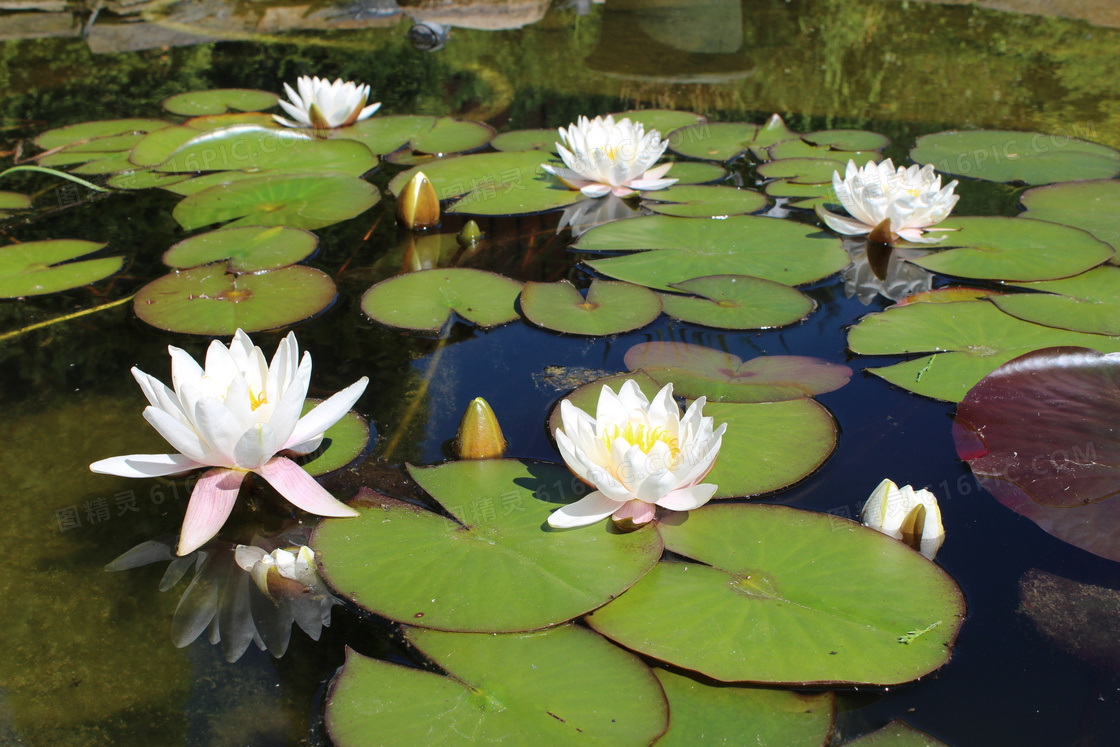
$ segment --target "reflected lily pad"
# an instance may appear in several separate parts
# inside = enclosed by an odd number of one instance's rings
[[[992,302],[1003,311],[1021,319],[1051,327],[1103,335],[1120,335],[1120,267],[1108,265],[1096,268],[1075,277],[1035,283],[1015,284],[1040,293],[998,295],[992,297]]]
[[[882,313],[865,316],[849,333],[848,346],[855,353],[865,355],[894,355],[937,352],[891,366],[867,370],[904,389],[938,399],[959,402],[974,385],[1004,363],[1030,351],[1053,346],[1082,346],[1105,352],[1120,351],[1120,339],[1056,329],[1023,321],[1001,311],[987,301],[963,301],[937,304],[920,303],[893,307]]]
[[[804,184],[831,184],[833,174],[837,172],[844,173],[846,168],[846,163],[834,159],[820,158],[796,157],[798,158],[785,158],[761,164],[756,169],[760,175],[767,179],[778,178],[786,179],[793,183]]]
[[[606,224],[583,234],[573,248],[582,251],[607,252],[625,251],[639,253],[585,262],[593,269],[611,277],[668,292],[674,290],[674,284],[695,278],[716,275],[749,275],[793,286],[816,281],[841,270],[850,261],[840,240],[813,227],[779,219],[753,216],[735,216],[724,220],[706,221],[665,216],[652,216]]]
[[[327,694],[325,721],[332,744],[347,747],[381,744],[574,744],[647,745],[665,730],[669,721],[668,707],[658,682],[641,660],[575,624],[534,633],[505,635],[456,634],[420,629],[406,629],[407,641],[447,675],[365,657],[347,649],[345,664]]]
[[[1027,211],[1017,216],[1063,224],[1088,231],[1097,238],[1108,243],[1116,249],[1120,249],[1120,181],[1109,179],[1067,183],[1031,189],[1022,194],[1021,202]]]
[[[1114,253],[1113,248],[1084,231],[1052,223],[1000,217],[965,217],[949,219],[938,224],[938,228],[955,229],[950,233],[938,234],[946,237],[936,245],[940,250],[908,261],[931,271],[959,277],[1016,281],[1050,280],[1079,274],[1108,260]]]
[[[336,292],[333,281],[321,271],[305,266],[294,266],[258,274],[235,274],[226,272],[223,265],[209,265],[175,272],[145,285],[134,298],[134,312],[143,321],[157,328],[188,334],[230,336],[240,329],[251,332],[288,326],[318,314],[333,302]]]
[[[641,286],[625,283],[594,280],[584,297],[570,282],[564,280],[554,283],[527,282],[521,294],[522,312],[529,321],[541,327],[571,334],[603,336],[621,333],[646,326],[661,314],[661,301],[656,294]]]
[[[605,523],[575,531],[552,531],[545,522],[557,502],[567,502],[590,490],[561,465],[510,460],[468,460],[424,468],[410,467],[410,474],[454,519],[367,490],[353,505],[362,513],[358,518],[324,520],[315,531],[312,542],[327,582],[355,603],[391,619],[441,630],[488,632],[531,630],[570,620],[621,594],[659,560],[663,548],[656,530],[651,527],[630,533],[617,533]]]
[[[0,298],[13,298],[49,294],[80,287],[103,279],[117,272],[123,267],[125,258],[121,256],[71,261],[104,248],[107,244],[81,240],[44,240],[27,242],[0,247]]]
[[[670,728],[656,743],[659,747],[689,747],[708,744],[769,746],[776,747],[819,747],[826,742],[832,729],[835,708],[833,692],[807,694],[771,689],[743,687],[716,687],[664,669],[654,669],[670,704]]]
[[[642,206],[656,213],[675,216],[709,218],[754,213],[765,209],[769,204],[767,198],[758,192],[730,187],[682,185],[678,184],[667,189],[642,193]]]
[[[391,327],[435,332],[443,328],[453,312],[468,321],[483,327],[492,327],[518,318],[515,302],[522,289],[520,282],[492,273],[470,268],[438,268],[409,273],[390,278],[370,288],[362,298],[361,309],[374,320]]]
[[[1070,137],[1068,132],[1045,133],[998,130],[975,130],[971,131],[947,131],[919,137],[909,157],[919,164],[932,164],[940,172],[998,182],[1024,182],[1031,185],[1080,180],[1112,178],[1120,174],[1120,152],[1107,146]]]
[[[318,449],[305,456],[295,458],[305,471],[314,476],[322,475],[344,467],[352,462],[365,450],[370,438],[370,423],[355,412],[350,411],[324,433],[323,442]],[[305,415],[323,401],[310,398],[305,401],[301,415]]]
[[[18,193],[7,191],[0,191],[0,221],[10,216],[12,211],[16,211],[28,209],[32,206],[32,200],[30,196]]]
[[[45,150],[50,150],[81,141],[138,132],[144,133],[151,132],[171,126],[169,122],[152,119],[118,119],[82,123],[49,130],[39,135],[34,141],[37,146]]]
[[[1112,632],[1113,624],[1120,615],[1120,590],[1076,581],[1032,567],[1019,582],[1020,612],[1030,618],[1041,634],[1063,651],[1110,672],[1120,669],[1120,642]]]
[[[560,139],[556,129],[528,129],[511,131],[499,134],[490,142],[490,146],[499,151],[514,151],[537,150],[546,151],[555,153],[555,146]]]
[[[661,562],[622,596],[584,618],[592,628],[632,650],[720,680],[796,684],[851,683],[895,684],[916,679],[946,664],[965,610],[962,592],[943,570],[898,541],[865,527],[822,514],[773,505],[709,505],[690,512],[681,521],[663,520],[657,526],[669,551],[698,562]]]
[[[182,93],[169,97],[162,102],[163,108],[172,113],[186,116],[213,115],[222,114],[230,110],[245,112],[254,112],[275,106],[279,100],[277,95],[266,91],[247,89],[213,89]]]
[[[843,743],[842,747],[950,747],[945,743],[939,740],[899,719],[895,719],[880,729]]]
[[[279,174],[245,179],[208,188],[187,197],[174,207],[173,216],[185,230],[193,230],[219,222],[232,221],[231,226],[254,225],[283,225],[312,230],[353,218],[379,202],[379,193],[373,185],[359,178],[336,175],[292,174]]]
[[[162,257],[163,262],[172,268],[185,269],[220,261],[228,261],[227,270],[242,273],[276,269],[298,263],[312,254],[318,246],[318,239],[314,234],[300,229],[283,226],[245,226],[216,230],[188,238],[173,245]]]
[[[803,319],[816,308],[816,302],[795,288],[759,278],[739,275],[725,275],[693,279],[674,284],[674,288],[697,297],[668,294],[661,294],[663,309],[667,315],[685,322],[726,329],[764,329],[788,325]]]
[[[795,356],[760,356],[745,362],[739,357],[726,352],[688,343],[663,341],[638,343],[628,350],[624,360],[630,370],[643,370],[661,384],[674,383],[674,394],[690,399],[706,396],[709,402],[732,402],[751,403],[796,400],[836,390],[847,384],[852,373],[850,368],[811,357]]]

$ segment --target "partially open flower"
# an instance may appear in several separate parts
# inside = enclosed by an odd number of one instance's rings
[[[370,91],[369,86],[337,79],[332,83],[327,80],[316,77],[301,76],[297,82],[298,93],[285,82],[284,87],[290,101],[279,100],[279,104],[294,120],[289,120],[278,115],[273,115],[276,122],[289,127],[313,127],[317,129],[329,129],[348,126],[368,117],[378,110],[380,103],[366,105]]]
[[[916,491],[909,485],[900,488],[888,478],[879,484],[863,507],[861,518],[864,525],[900,540],[932,560],[945,539],[939,507],[935,497],[930,491],[924,489]]]
[[[634,380],[627,380],[617,394],[607,386],[602,387],[594,419],[567,400],[560,402],[562,425],[555,434],[558,447],[569,468],[584,482],[598,489],[578,501],[562,507],[550,515],[547,523],[558,528],[576,527],[596,522],[609,516],[626,527],[647,523],[654,518],[656,505],[681,512],[697,508],[709,500],[718,486],[701,482],[714,465],[727,424],[713,430],[714,419],[702,416],[704,396],[694,401],[682,418],[672,394],[672,384],[665,385],[650,403]]]
[[[625,198],[635,192],[664,189],[678,180],[663,178],[673,164],[653,166],[666,150],[669,142],[662,140],[658,130],[645,131],[643,125],[624,118],[616,123],[612,115],[591,120],[581,116],[577,123],[559,131],[563,144],[557,143],[557,150],[567,168],[544,165],[544,169],[555,175],[571,189],[578,189],[587,197],[600,197],[610,194]]]

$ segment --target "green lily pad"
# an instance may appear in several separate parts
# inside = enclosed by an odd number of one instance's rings
[[[811,132],[800,136],[803,140],[811,144],[828,147],[838,151],[879,151],[889,146],[889,138],[881,134],[869,131],[848,129],[836,129]]]
[[[1023,320],[1051,327],[1102,335],[1120,335],[1120,267],[1108,265],[1096,268],[1075,277],[1052,281],[1015,284],[1041,293],[999,295],[992,297],[992,303],[1005,312]]]
[[[705,482],[717,484],[716,499],[757,495],[783,489],[805,478],[822,465],[837,446],[837,428],[835,420],[823,406],[810,398],[792,401],[768,403],[708,403],[704,408],[704,415],[713,417],[716,425],[727,422],[729,427],[723,438],[720,455]],[[606,385],[617,391],[625,380],[633,379],[650,400],[664,386],[642,370],[603,378],[578,388],[566,397],[576,406],[593,416],[602,386]],[[549,429],[552,434],[561,425],[558,405],[550,415]]]
[[[370,438],[370,423],[355,412],[351,411],[325,431],[323,442],[319,448],[309,454],[295,459],[308,473],[314,476],[322,475],[344,467],[352,462],[365,450]],[[323,400],[307,399],[304,404],[301,415],[305,415]]]
[[[436,268],[395,276],[375,285],[364,294],[361,303],[362,311],[377,322],[393,327],[435,332],[443,328],[453,312],[470,322],[482,327],[490,327],[509,322],[519,317],[514,304],[523,287],[520,282],[492,273],[470,268]]]
[[[468,460],[424,468],[410,467],[411,475],[454,519],[369,491],[351,505],[362,513],[357,519],[327,519],[316,528],[311,542],[328,583],[353,602],[390,619],[442,630],[473,632],[504,632],[536,629],[572,619],[621,594],[656,563],[662,552],[661,540],[653,527],[630,533],[619,533],[606,522],[574,531],[550,531],[545,520],[556,506],[590,490],[561,465],[510,460]]]
[[[724,329],[763,329],[784,326],[802,320],[816,308],[816,302],[795,288],[759,278],[740,275],[722,275],[693,279],[674,284],[675,289],[694,295],[661,294],[663,309],[667,315],[685,322]]]
[[[348,127],[335,129],[328,132],[327,137],[334,139],[349,139],[361,141],[375,154],[380,155],[391,153],[410,144],[413,139],[431,130],[436,124],[436,117],[416,115],[391,115],[389,116],[375,116],[359,121]]]
[[[232,109],[243,112],[255,112],[275,106],[279,100],[277,95],[266,91],[247,89],[214,89],[177,94],[166,99],[162,103],[163,108],[172,113],[187,116],[212,115],[222,114]]]
[[[966,217],[949,219],[938,224],[937,228],[955,229],[936,245],[941,250],[909,261],[930,271],[964,278],[1021,281],[1051,280],[1079,274],[1110,259],[1115,253],[1111,246],[1078,229],[1047,222],[998,217]]]
[[[146,137],[146,133],[134,132],[124,134],[101,137],[79,142],[68,146],[59,152],[68,154],[83,153],[118,153],[131,150],[137,144]]]
[[[934,352],[929,355],[887,367],[866,369],[903,389],[934,398],[958,402],[982,379],[1001,365],[1032,350],[1058,346],[1082,346],[1102,352],[1120,352],[1120,339],[1056,329],[1024,321],[1003,312],[987,301],[963,301],[937,304],[920,303],[891,308],[884,312],[866,316],[849,331],[848,346],[854,353],[866,355],[893,355]]]
[[[189,175],[173,174],[167,174],[155,171],[149,168],[133,168],[128,170],[114,174],[107,180],[107,186],[116,189],[133,191],[154,188],[166,187],[187,181],[190,177]]]
[[[81,240],[45,240],[27,242],[0,247],[0,298],[13,298],[49,294],[80,287],[99,281],[119,271],[124,265],[124,257],[105,257],[80,261],[70,261],[103,249],[107,244]]]
[[[788,179],[790,182],[802,184],[827,184],[831,186],[832,175],[837,171],[843,174],[846,168],[846,163],[834,159],[797,157],[798,158],[785,158],[760,164],[756,169],[760,175],[767,179],[778,178]]]
[[[1120,249],[1120,180],[1106,179],[1060,184],[1030,189],[1023,193],[1020,201],[1027,210],[1016,217],[1022,217],[1058,223],[1088,231],[1098,239],[1110,244],[1114,249]]]
[[[612,114],[616,122],[623,118],[629,118],[632,122],[641,123],[646,131],[657,130],[661,135],[663,139],[667,139],[672,132],[684,127],[700,124],[707,120],[701,115],[693,112],[659,109],[646,109],[642,110],[630,110]]]
[[[843,743],[843,747],[948,747],[948,745],[924,732],[913,727],[901,720],[895,719],[880,729],[852,740]]]
[[[333,280],[321,271],[305,266],[293,266],[258,274],[232,274],[219,264],[174,272],[152,281],[138,292],[134,300],[134,312],[143,321],[157,328],[187,334],[231,336],[239,329],[251,332],[288,326],[318,314],[332,303],[336,295]]]
[[[183,122],[183,126],[196,130],[209,131],[226,128],[235,125],[242,125],[249,124],[281,131],[288,129],[274,120],[273,115],[257,112],[242,112],[238,113],[232,113],[196,116]]]
[[[723,351],[689,343],[666,341],[654,341],[636,344],[627,351],[624,360],[630,371],[643,370],[661,384],[674,383],[674,394],[690,399],[706,396],[709,402],[729,402],[752,403],[796,400],[836,390],[847,384],[852,372],[850,368],[811,357],[793,356],[760,356],[745,362],[739,357]]]
[[[34,141],[37,146],[45,150],[50,150],[82,141],[105,137],[139,132],[146,133],[169,127],[172,123],[153,119],[119,119],[87,122],[49,130],[39,135]]]
[[[163,262],[172,268],[185,269],[220,261],[228,261],[227,271],[243,273],[271,270],[295,264],[310,256],[318,246],[318,240],[315,235],[305,230],[283,226],[243,226],[216,230],[188,238],[173,245],[162,257]]]
[[[758,192],[730,187],[678,185],[666,189],[642,193],[642,206],[656,213],[684,217],[722,217],[759,212],[769,205],[767,198]]]
[[[797,158],[820,159],[839,161],[844,165],[839,169],[842,177],[848,161],[853,160],[860,166],[870,160],[879,161],[882,155],[876,150],[839,150],[823,145],[814,145],[798,138],[778,142],[766,149],[769,160],[781,160]],[[831,173],[826,179],[831,182]]]
[[[901,306],[918,303],[948,303],[960,301],[979,300],[1004,295],[1000,292],[994,290],[960,286],[947,286],[939,288],[913,293],[895,304],[897,306]]]
[[[641,286],[624,283],[594,280],[585,297],[567,279],[555,283],[526,282],[521,297],[522,312],[529,321],[541,327],[571,334],[604,336],[621,333],[646,326],[661,314],[661,302],[656,294]]]
[[[414,136],[409,143],[413,151],[440,156],[476,150],[483,147],[495,137],[495,130],[489,126],[480,122],[456,120],[450,117],[439,117],[431,128]]]
[[[947,131],[919,137],[909,157],[919,164],[932,164],[940,172],[998,182],[1023,182],[1034,185],[1068,181],[1112,178],[1120,174],[1120,152],[1110,147],[1070,137],[1068,132],[1046,134],[1033,132],[994,130]]]
[[[200,135],[199,130],[185,126],[170,126],[146,134],[131,150],[129,157],[131,162],[137,166],[148,167],[154,167],[164,162],[178,149]],[[221,155],[219,152],[218,157],[211,156],[211,160],[217,161]],[[227,161],[229,157],[228,151],[226,155]]]
[[[490,143],[491,147],[499,151],[514,151],[537,150],[555,153],[555,147],[560,138],[556,129],[525,129],[505,132],[497,135]]]
[[[695,745],[752,745],[780,747],[819,747],[825,744],[832,729],[834,714],[834,695],[830,692],[807,694],[772,689],[743,687],[717,687],[662,669],[655,669],[654,673],[660,682],[670,704],[670,728],[656,743],[658,747],[691,747]]]
[[[245,180],[259,178],[268,174],[234,171],[219,171],[197,176],[165,174],[168,180],[157,185],[170,192],[184,196],[190,196],[209,188]]]
[[[327,695],[325,722],[332,744],[342,747],[376,744],[574,744],[647,745],[666,729],[670,715],[658,681],[637,657],[620,649],[590,631],[571,624],[536,633],[499,635],[450,633],[407,628],[406,639],[446,675],[368,658],[347,649],[345,663]]]
[[[682,156],[704,160],[725,162],[743,156],[754,143],[760,129],[758,125],[747,123],[738,123],[704,122],[677,129],[670,134],[670,150]]]
[[[965,611],[961,590],[945,572],[905,545],[874,530],[829,516],[775,505],[709,505],[690,512],[683,521],[661,521],[658,526],[668,550],[699,562],[661,562],[628,592],[585,618],[592,628],[632,650],[720,680],[792,684],[867,683],[886,685],[912,681],[947,663]]]
[[[838,205],[838,200],[831,183],[811,184],[802,184],[787,180],[777,180],[764,185],[764,192],[770,197],[787,199],[786,207],[794,207],[806,210],[813,210],[818,206],[825,207]]]
[[[706,221],[665,216],[652,216],[606,224],[584,233],[572,248],[582,251],[606,252],[650,250],[626,256],[587,261],[589,266],[604,275],[668,292],[674,290],[674,284],[695,278],[716,275],[749,275],[792,286],[817,281],[840,270],[850,262],[840,240],[813,227],[779,219],[753,216],[734,216],[724,220]]]
[[[676,187],[687,185],[707,185],[721,181],[727,177],[728,171],[719,164],[700,161],[674,161],[671,170],[664,176],[677,179]],[[647,192],[643,195],[652,196],[657,192]]]
[[[359,178],[337,175],[295,174],[276,174],[220,184],[187,197],[174,207],[173,215],[182,227],[189,231],[219,222],[233,221],[229,226],[258,225],[283,225],[312,230],[334,224],[357,216],[378,202],[380,194],[373,185]]]
[[[28,195],[7,191],[0,191],[0,221],[10,216],[12,211],[16,211],[28,209],[32,206],[32,198]]]
[[[154,168],[169,173],[185,173],[236,170],[279,170],[312,173],[335,173],[358,177],[377,166],[377,159],[365,145],[349,140],[316,140],[294,130],[279,130],[251,125],[241,125],[199,134],[179,146]]]
[[[80,164],[88,164],[92,162],[111,160],[116,163],[123,157],[128,156],[126,151],[102,152],[76,151],[72,152],[67,148],[38,159],[38,165],[49,168],[58,168]]]

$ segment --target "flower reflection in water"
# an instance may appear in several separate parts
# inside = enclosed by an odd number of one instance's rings
[[[586,199],[572,204],[564,209],[557,230],[558,234],[566,227],[570,227],[573,239],[598,226],[614,221],[637,217],[643,214],[641,210],[630,205],[621,198],[612,194],[603,199]]]
[[[905,260],[930,253],[930,251],[916,248],[898,248],[892,245],[868,241],[862,238],[844,240],[844,247],[848,252],[852,262],[841,272],[845,287],[845,295],[849,298],[856,296],[862,304],[869,305],[880,295],[892,301],[897,302],[917,292],[929,291],[932,287],[933,274],[926,270]]]

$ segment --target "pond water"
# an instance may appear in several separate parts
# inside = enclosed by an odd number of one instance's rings
[[[762,123],[777,112],[795,132],[851,128],[889,136],[885,155],[902,164],[918,136],[954,128],[1043,132],[1043,147],[1072,136],[1120,148],[1120,17],[1070,4],[1070,18],[967,5],[862,0],[642,1],[595,3],[501,2],[323,4],[99,3],[96,16],[54,3],[0,3],[0,167],[33,153],[32,138],[48,129],[94,120],[166,116],[159,102],[180,92],[222,88],[274,90],[304,74],[369,83],[382,115],[423,114],[486,122],[498,131],[565,126],[578,116],[654,108],[696,112],[714,121]],[[438,258],[420,257],[396,222],[388,181],[407,166],[385,163],[366,177],[383,194],[380,202],[354,219],[316,230],[320,244],[308,264],[332,277],[339,293],[330,308],[293,328],[315,361],[310,396],[325,397],[365,375],[371,382],[356,406],[374,433],[357,477],[333,476],[326,483],[341,496],[374,479],[385,492],[404,482],[400,465],[441,462],[469,400],[481,395],[493,406],[515,458],[560,461],[546,424],[554,403],[577,384],[628,369],[622,358],[636,343],[682,341],[740,356],[802,355],[853,367],[851,382],[817,397],[839,424],[838,448],[815,474],[757,500],[853,518],[882,478],[933,490],[941,506],[947,540],[936,561],[961,586],[969,608],[948,665],[912,683],[838,689],[834,744],[899,718],[953,745],[1107,745],[1120,733],[1119,623],[1088,630],[1075,597],[1048,598],[1033,618],[1021,596],[1039,571],[1105,589],[1120,589],[1120,566],[1064,543],[996,502],[957,457],[951,433],[952,404],[904,391],[861,369],[893,364],[898,357],[855,356],[848,349],[849,327],[894,302],[839,273],[801,287],[820,307],[801,322],[770,330],[718,330],[662,316],[635,331],[601,337],[558,334],[521,320],[486,330],[461,322],[439,334],[401,332],[372,322],[359,308],[363,293],[375,283]],[[418,662],[393,623],[342,604],[317,642],[297,629],[281,659],[251,647],[233,664],[204,635],[184,649],[172,647],[168,630],[186,582],[160,593],[163,563],[111,574],[104,567],[127,550],[153,538],[174,542],[187,500],[183,483],[93,475],[87,465],[108,456],[166,450],[140,416],[144,401],[128,371],[133,366],[169,382],[168,344],[202,358],[210,338],[163,331],[138,319],[129,299],[164,272],[162,252],[188,234],[171,216],[178,197],[158,189],[103,195],[40,173],[5,176],[0,188],[34,196],[32,210],[0,221],[0,244],[62,238],[106,242],[125,268],[106,280],[57,294],[0,301],[0,377],[7,446],[0,455],[5,621],[0,631],[0,745],[285,745],[330,743],[322,723],[326,689],[349,647],[364,655],[407,664]],[[592,276],[555,213],[477,220],[486,238],[479,252],[457,262],[524,281],[570,280],[585,288]],[[955,216],[1014,216],[1024,187],[961,177]],[[233,515],[229,536],[277,531],[282,525],[258,504],[241,502]],[[441,49],[421,52],[406,35],[416,19],[454,26]],[[742,187],[761,181],[748,160],[730,166]],[[288,328],[252,335],[269,356]],[[792,210],[789,221],[818,226],[812,212]],[[455,234],[464,218],[446,215],[441,232]]]

